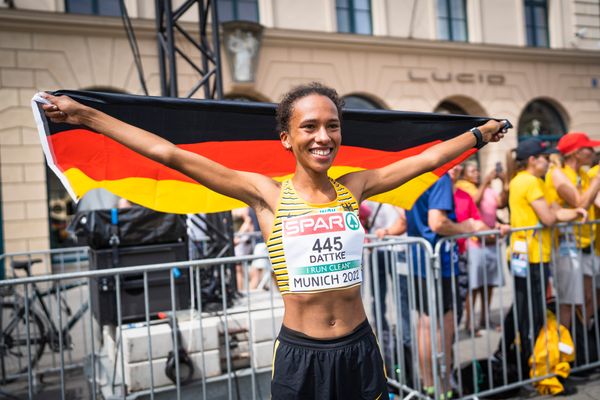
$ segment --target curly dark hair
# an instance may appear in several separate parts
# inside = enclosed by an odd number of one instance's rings
[[[328,87],[318,82],[311,82],[309,83],[300,85],[293,88],[285,94],[277,107],[276,114],[277,128],[278,132],[285,132],[289,130],[289,123],[293,111],[293,107],[296,101],[309,95],[318,94],[327,97],[336,105],[338,116],[341,122],[342,116],[342,108],[344,103],[335,89]]]

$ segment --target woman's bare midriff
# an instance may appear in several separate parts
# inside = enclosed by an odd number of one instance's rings
[[[337,338],[351,333],[366,317],[360,293],[360,285],[354,288],[309,294],[290,293],[283,296],[285,308],[283,323],[287,328],[297,331],[314,338],[325,339]]]

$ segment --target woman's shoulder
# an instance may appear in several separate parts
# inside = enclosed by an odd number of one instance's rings
[[[511,185],[520,185],[528,183],[536,183],[541,180],[541,179],[525,171],[522,171],[516,174],[511,181]]]
[[[248,176],[247,184],[252,185],[254,188],[255,195],[248,204],[251,207],[256,211],[263,209],[267,209],[273,212],[275,211],[283,190],[283,182],[278,181],[266,176],[257,174],[253,174]]]
[[[526,172],[521,172],[514,177],[511,181],[509,187],[509,192],[514,194],[519,193],[526,193],[533,189],[539,189],[543,192],[546,192],[547,187],[543,179]]]

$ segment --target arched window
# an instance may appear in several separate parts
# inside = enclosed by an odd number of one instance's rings
[[[223,100],[237,101],[254,102],[261,102],[262,100],[255,98],[255,97],[244,94],[229,94],[224,96]]]
[[[523,111],[519,119],[518,126],[518,136],[520,141],[530,137],[537,137],[542,140],[547,141],[554,145],[567,130],[567,127],[561,114],[550,102],[544,100],[538,99],[529,103]]]
[[[433,112],[438,113],[445,114],[449,114],[468,115],[468,113],[465,109],[453,102],[449,101],[444,101],[438,105]]]
[[[469,113],[461,106],[452,101],[444,100],[434,109],[434,113],[446,114],[465,115],[469,115]],[[480,164],[479,151],[468,158],[466,161],[475,161],[479,166]]]
[[[432,112],[439,113],[462,115],[482,116],[489,115],[478,101],[470,97],[463,95],[451,95],[441,100]]]
[[[380,105],[368,98],[363,96],[355,95],[342,96],[345,104],[345,108],[352,109],[383,109]]]

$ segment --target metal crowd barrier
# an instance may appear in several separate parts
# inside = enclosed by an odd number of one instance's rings
[[[390,237],[378,242],[374,236],[368,236],[373,241],[365,245],[364,267],[365,273],[364,289],[371,292],[363,296],[365,307],[380,343],[390,387],[394,388],[401,398],[428,398],[424,395],[427,382],[422,379],[427,372],[433,380],[427,386],[437,388],[435,394],[438,398],[440,394],[438,355],[440,346],[436,338],[437,316],[435,312],[435,282],[433,274],[425,272],[433,270],[433,251],[431,245],[422,238],[406,237]],[[415,264],[422,267],[420,271],[415,268]],[[430,316],[425,320],[418,316]],[[423,351],[427,346],[429,351]]]
[[[261,256],[230,257],[88,271],[84,260],[68,269],[55,260],[72,260],[82,249],[57,257],[55,251],[45,253],[48,274],[25,278],[22,271],[8,271],[11,278],[0,282],[0,300],[2,304],[0,350],[0,397],[30,399],[47,389],[52,376],[58,396],[65,399],[72,384],[71,371],[83,369],[89,398],[122,399],[188,398],[217,399],[269,399],[273,344],[282,320],[284,306],[271,278],[266,281],[267,290],[249,288],[248,275],[251,263]],[[371,236],[365,247],[363,297],[369,318],[379,340],[387,370],[389,384],[401,398],[441,398],[451,389],[459,398],[475,398],[505,392],[555,376],[553,372],[530,376],[527,361],[520,359],[525,340],[532,349],[540,332],[533,332],[534,318],[546,334],[546,355],[551,349],[546,316],[548,295],[555,294],[559,241],[552,248],[552,261],[548,267],[552,290],[529,268],[518,286],[507,267],[505,248],[510,236],[524,230],[540,231],[539,226],[526,229],[513,229],[506,238],[493,231],[445,238],[433,248],[424,239],[390,237],[378,241]],[[484,250],[490,269],[485,269],[480,281],[484,287],[496,282],[498,270],[504,280],[504,286],[496,287],[491,308],[482,318],[484,328],[480,336],[473,325],[465,326],[463,309],[468,307],[472,322],[479,316],[473,297],[475,287],[466,286],[467,301],[463,307],[464,272]],[[573,334],[575,349],[574,371],[582,371],[600,366],[599,318],[588,318],[588,309],[570,311],[574,330],[581,328],[576,319],[588,320],[584,335]],[[117,319],[115,325],[99,326],[89,306],[93,301],[92,287],[103,278],[113,279]],[[150,307],[155,289],[152,277],[156,271],[168,271],[168,305],[165,318],[159,320]],[[123,319],[128,305],[122,299],[133,275],[142,277],[138,295],[143,298],[143,317],[133,322]],[[221,296],[218,309],[205,310],[201,283],[206,270],[215,271]],[[245,283],[242,294],[232,294],[225,285],[235,263],[241,265]],[[558,240],[574,241],[585,224],[561,224],[552,229]],[[443,296],[441,261],[444,245],[451,250],[451,272],[446,278],[450,283]],[[459,258],[454,251],[456,241],[462,237],[478,243]],[[1,256],[7,266],[15,260],[32,260],[40,254],[22,253]],[[525,292],[524,309],[517,310],[514,295]],[[570,253],[574,262],[582,262],[586,249]],[[597,276],[598,262],[596,249],[592,246],[590,254]],[[189,283],[182,287],[177,281],[180,272],[189,277]],[[183,308],[179,297],[184,289],[190,292]],[[536,359],[533,364],[545,363],[548,372],[552,359]],[[597,293],[593,289],[591,310],[597,310]],[[557,311],[564,302],[554,295]],[[455,311],[445,316],[439,311],[449,308]],[[508,338],[509,328],[521,333]],[[48,305],[44,312],[39,292]],[[536,302],[527,293],[536,293],[539,298]],[[484,305],[490,293],[483,290]],[[182,344],[186,352],[175,351]],[[172,381],[167,377],[167,368],[171,371]]]
[[[17,398],[32,398],[46,389],[53,373],[59,375],[54,383],[56,394],[65,399],[72,383],[68,370],[83,366],[89,386],[89,398],[157,398],[168,393],[175,394],[176,398],[198,398],[199,393],[205,398],[268,398],[273,344],[283,316],[282,300],[275,290],[246,291],[233,302],[226,284],[231,265],[242,264],[246,281],[249,263],[257,257],[246,256],[87,271],[67,272],[27,277],[16,271],[11,279],[0,281],[2,312],[0,326],[2,333],[0,350],[0,397]],[[117,322],[114,326],[99,327],[89,306],[93,302],[92,283],[106,277],[114,279],[114,298],[116,302]],[[121,301],[131,275],[144,277],[142,289],[145,313],[143,320],[129,323],[123,320],[123,310],[129,306]],[[177,316],[177,325],[171,317],[161,320],[149,311],[154,289],[152,275],[158,271],[169,271],[170,306],[166,311],[169,316]],[[200,287],[201,271],[214,268],[220,277],[218,290],[222,293],[220,310],[205,312]],[[189,303],[179,310],[180,292],[187,289],[177,285],[177,274],[189,273]],[[74,323],[65,317],[65,308],[78,304],[82,307],[69,318],[78,318]],[[54,346],[49,346],[48,324],[54,324],[57,332]],[[65,297],[75,283],[83,298]],[[166,365],[169,352],[182,345],[187,354],[172,351],[170,367]],[[68,355],[72,346],[76,347],[80,356],[77,360],[71,360]],[[32,260],[34,256],[19,254],[4,259]],[[39,298],[53,297],[57,300],[51,308]],[[45,362],[50,357],[56,357],[56,365],[47,369]],[[242,397],[237,396],[241,383],[249,389]],[[167,377],[166,368],[171,368],[172,382]],[[52,288],[49,297],[43,293],[44,288]],[[76,330],[79,326],[85,326],[82,331]]]
[[[599,221],[582,223],[559,224],[548,229],[550,240],[550,262],[543,265],[531,265],[523,270],[511,268],[506,251],[512,239],[523,233],[531,233],[542,256],[542,227],[511,229],[505,238],[496,230],[445,238],[436,244],[432,273],[436,279],[436,293],[438,309],[442,309],[441,259],[444,247],[454,250],[457,240],[467,240],[466,255],[451,258],[452,268],[450,277],[452,292],[451,299],[455,306],[464,301],[456,285],[467,273],[466,301],[462,308],[469,311],[472,321],[469,325],[462,324],[457,313],[452,314],[451,327],[441,318],[439,328],[442,335],[452,331],[452,346],[445,346],[442,340],[439,355],[440,377],[436,384],[442,384],[441,392],[447,388],[451,379],[460,398],[479,398],[505,392],[509,394],[526,385],[536,386],[556,376],[555,364],[559,361],[570,360],[568,351],[572,351],[571,374],[600,367],[600,339],[598,322],[599,256],[596,246],[595,230]],[[584,288],[582,284],[565,289],[566,296],[572,296],[575,292],[584,293],[589,299],[588,307],[570,307],[567,317],[571,322],[571,338],[575,349],[569,349],[559,329],[549,332],[549,316],[560,322],[562,306],[573,301],[561,298],[558,288],[567,273],[584,283],[584,270],[576,267],[586,263],[591,267],[585,273],[592,284],[591,288]],[[475,327],[475,306],[473,299],[475,289],[479,287],[484,306],[489,303],[490,292],[482,288],[495,286],[495,304],[491,307],[498,313],[492,316],[489,309],[479,311],[483,319],[481,336]],[[584,228],[591,232],[591,246],[582,249],[579,242]],[[532,242],[525,241],[524,253],[528,253]],[[455,274],[454,263],[464,265]],[[473,271],[480,270],[479,280]],[[464,380],[464,376],[471,377],[469,381]],[[551,339],[556,334],[558,339]]]
[[[23,288],[9,283],[20,277],[25,277],[29,272],[37,275],[87,270],[87,247],[0,254],[0,266],[5,272],[6,281],[0,281],[0,388],[0,397],[13,398],[4,385],[27,377],[27,372],[33,365],[40,373],[40,377],[58,374],[64,376],[65,372],[83,368],[85,355],[89,350],[88,333],[91,328],[88,320],[84,316],[87,312],[85,298],[87,291],[86,282],[79,280],[64,281],[62,285],[55,285],[52,281],[39,282],[34,291],[32,287]],[[39,381],[29,380],[32,393],[39,385]]]

